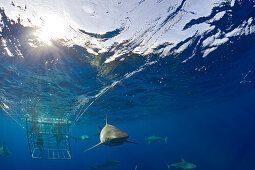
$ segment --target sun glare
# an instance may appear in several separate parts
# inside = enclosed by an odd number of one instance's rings
[[[47,45],[52,45],[52,40],[60,39],[61,38],[65,37],[65,35],[67,31],[68,25],[67,21],[62,18],[62,17],[55,15],[50,15],[42,18],[43,22],[41,27],[35,32],[35,35],[38,39],[40,41]]]

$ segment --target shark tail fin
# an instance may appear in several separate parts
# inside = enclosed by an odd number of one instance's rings
[[[167,143],[168,137],[166,135],[165,140],[164,138],[166,145]]]
[[[96,145],[84,151],[85,152],[86,152],[104,143],[101,142]]]
[[[172,165],[171,164],[167,164],[168,169],[170,169]]]

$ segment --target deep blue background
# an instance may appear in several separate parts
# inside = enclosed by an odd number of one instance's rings
[[[197,169],[206,169],[210,170],[223,169],[241,170],[240,169],[252,170],[254,161],[255,143],[254,131],[255,127],[254,102],[255,93],[254,92],[223,103],[215,103],[212,105],[201,105],[191,110],[175,112],[168,112],[165,107],[166,116],[153,116],[138,120],[111,122],[115,125],[130,133],[130,139],[138,142],[138,145],[127,144],[117,147],[113,147],[101,146],[84,154],[83,150],[97,143],[99,141],[95,136],[91,141],[85,142],[71,142],[72,147],[73,159],[69,161],[59,161],[33,160],[30,158],[25,131],[9,120],[5,118],[1,118],[1,141],[5,140],[12,153],[11,157],[5,157],[0,159],[2,168],[5,170],[14,169],[87,169],[87,166],[96,165],[104,162],[105,159],[116,160],[120,160],[121,164],[116,166],[116,169],[134,169],[136,164],[145,169],[167,169],[164,162],[178,162],[181,158],[194,163],[198,166]],[[154,134],[164,136],[168,136],[168,143],[158,143],[146,144],[144,138]],[[84,131],[91,134],[98,130],[96,126],[83,124],[85,125],[78,125],[73,131],[80,132]]]
[[[26,28],[17,23],[11,25],[1,8],[1,13],[5,25],[0,37],[12,41],[7,46],[13,51],[16,42],[21,44],[20,50],[24,56],[24,60],[18,56],[10,57],[4,54],[4,46],[0,47],[0,101],[5,103],[10,107],[8,111],[25,126],[23,116],[34,111],[60,114],[79,113],[81,101],[77,98],[87,99],[86,107],[102,89],[118,80],[123,80],[95,102],[71,131],[71,136],[78,136],[85,132],[92,140],[75,142],[71,138],[71,143],[73,159],[64,161],[40,160],[31,159],[27,144],[26,131],[13,122],[4,112],[0,109],[0,143],[5,141],[11,153],[11,157],[0,157],[0,170],[29,170],[70,169],[81,170],[88,169],[88,166],[96,166],[102,163],[107,159],[122,161],[115,169],[132,170],[137,164],[139,169],[152,170],[167,169],[166,163],[178,163],[182,158],[197,165],[197,170],[254,170],[255,152],[255,60],[255,34],[235,36],[227,42],[221,45],[206,58],[202,58],[203,51],[202,42],[220,30],[233,29],[251,17],[253,18],[252,24],[254,24],[254,2],[248,0],[247,3],[235,3],[234,8],[227,4],[213,9],[211,15],[192,21],[186,25],[185,29],[193,25],[209,21],[217,12],[228,10],[229,15],[225,15],[219,21],[211,23],[216,28],[211,32],[191,37],[193,41],[183,52],[162,58],[155,54],[147,56],[140,56],[135,54],[125,55],[126,59],[121,63],[117,61],[109,64],[101,63],[96,67],[91,65],[89,58],[93,61],[102,61],[112,54],[107,53],[99,58],[92,56],[84,49],[78,46],[68,48],[57,43],[54,44],[61,53],[57,55],[54,48],[43,47],[32,51],[26,42],[33,28]],[[116,147],[100,146],[88,152],[83,151],[99,142],[99,137],[92,136],[99,131],[98,126],[104,126],[106,112],[110,123],[129,133],[131,140],[137,142],[137,145],[127,143]],[[168,136],[167,144],[162,142],[147,144],[145,138],[153,135]],[[155,61],[155,64],[143,67],[143,71],[138,72],[129,78],[122,78],[126,73],[130,73],[142,66],[149,61]],[[194,57],[186,63],[181,62],[186,59],[194,53]],[[176,46],[180,46],[189,40],[185,40]],[[56,56],[60,56],[60,60],[56,60]],[[110,71],[104,75],[105,69]],[[76,116],[70,116],[71,121]],[[46,60],[49,64],[45,67]]]

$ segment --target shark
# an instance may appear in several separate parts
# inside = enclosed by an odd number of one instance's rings
[[[93,167],[89,166],[89,168],[94,170],[103,168],[110,167],[114,168],[116,165],[120,163],[120,161],[114,161],[106,160],[103,164],[97,165],[99,166]]]
[[[166,136],[165,138],[157,136],[152,136],[148,137],[145,139],[149,145],[151,142],[160,141],[165,141],[165,143],[167,143],[168,137]]]
[[[5,156],[9,156],[11,154],[8,149],[4,141],[1,147],[0,145],[0,157]]]
[[[86,152],[98,146],[103,144],[106,145],[111,146],[115,146],[120,145],[126,142],[136,144],[136,142],[131,141],[127,140],[129,137],[128,133],[125,132],[112,125],[108,124],[107,118],[107,114],[106,117],[106,123],[104,127],[102,129],[100,133],[100,143],[99,143],[92,147],[84,151]]]
[[[197,166],[194,164],[187,162],[183,159],[180,161],[182,162],[170,164],[167,164],[169,170],[170,167],[183,168],[183,170],[191,169],[195,169]]]
[[[76,137],[72,137],[76,142],[82,140],[82,141],[89,140],[90,140],[89,136],[84,134],[80,135],[82,136]]]

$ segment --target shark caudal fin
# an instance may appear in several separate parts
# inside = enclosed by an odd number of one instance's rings
[[[172,165],[171,164],[167,164],[168,169],[170,169]]]
[[[104,143],[101,142],[96,145],[84,151],[85,152],[86,152]]]
[[[166,136],[164,140],[165,140],[165,143],[167,143],[168,137]]]

